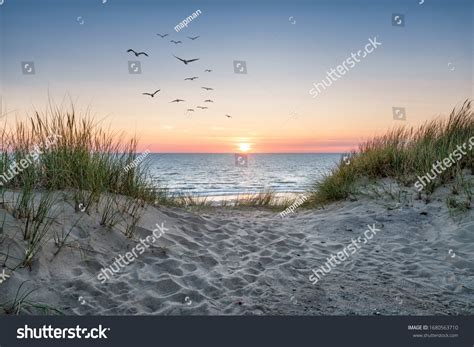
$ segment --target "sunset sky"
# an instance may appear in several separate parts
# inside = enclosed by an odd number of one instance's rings
[[[253,152],[343,152],[353,148],[362,140],[398,125],[416,125],[446,113],[466,99],[473,97],[473,2],[468,0],[426,0],[386,1],[249,1],[178,1],[112,0],[5,0],[0,8],[0,91],[4,107],[17,111],[6,116],[10,124],[17,117],[23,120],[34,108],[45,109],[49,95],[57,102],[71,98],[79,109],[90,108],[96,117],[116,129],[139,137],[142,150],[148,149],[153,152],[236,152],[241,143],[249,143]],[[335,68],[374,37],[383,44],[314,99],[309,93],[314,83],[326,78],[326,71]],[[202,13],[177,34],[173,28],[198,9]],[[143,74],[128,74],[128,60],[140,60]],[[248,74],[234,74],[233,60],[246,60]],[[395,121],[392,115],[392,107],[405,107],[407,121]],[[22,75],[21,62],[35,61],[35,75]],[[405,27],[392,26],[392,13],[405,14]],[[130,48],[147,52],[150,56],[137,58],[125,51]],[[172,55],[187,59],[201,58],[185,66]],[[161,89],[154,99],[141,94]],[[190,76],[200,76],[196,81],[183,81]],[[197,110],[196,105],[209,106],[209,110]],[[185,99],[183,103],[169,103],[176,98]],[[170,43],[170,39],[183,41],[178,45]],[[201,86],[212,87],[214,91],[204,91]],[[199,39],[192,41],[186,37],[198,35]],[[169,33],[164,40],[157,33]],[[188,108],[196,109],[194,113],[185,113]],[[214,103],[204,103],[204,99],[213,99]]]

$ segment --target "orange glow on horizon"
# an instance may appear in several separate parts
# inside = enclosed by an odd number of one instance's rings
[[[242,152],[247,152],[252,149],[251,148],[251,147],[249,143],[239,143],[238,146],[239,146],[239,150]]]

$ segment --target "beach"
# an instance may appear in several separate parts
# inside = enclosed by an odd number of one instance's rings
[[[406,198],[399,201],[386,197],[364,196],[331,204],[319,209],[299,208],[283,218],[277,212],[264,208],[224,207],[190,208],[154,206],[148,205],[132,239],[115,230],[98,226],[98,215],[92,212],[88,214],[75,210],[73,205],[62,201],[58,221],[52,228],[56,232],[72,229],[68,244],[56,255],[54,241],[48,240],[33,267],[18,268],[0,287],[2,298],[13,296],[24,281],[23,290],[36,289],[27,297],[30,302],[46,304],[68,315],[468,315],[474,313],[474,214],[472,210],[460,215],[453,214],[445,204],[448,188],[437,189],[429,203],[416,199],[415,188],[403,188]],[[375,225],[379,230],[372,240],[360,246],[358,252],[336,266],[314,285],[309,279],[313,270],[324,264],[329,256],[337,253],[366,230],[368,225]],[[131,250],[156,229],[156,225],[164,226],[164,232],[140,254],[103,283],[97,278],[103,269],[113,263],[117,256]],[[5,217],[3,251],[8,250],[7,268],[16,264],[24,252],[18,221],[1,209]],[[382,181],[376,187],[393,189],[396,185],[389,181]],[[26,313],[38,313],[38,308],[28,307]]]
[[[474,160],[473,27],[474,1],[374,1],[240,1],[60,0],[0,0],[0,347],[54,345],[230,347],[409,347],[474,347]]]

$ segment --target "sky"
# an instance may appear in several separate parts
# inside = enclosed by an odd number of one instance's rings
[[[78,111],[90,109],[92,115],[114,129],[139,137],[140,149],[153,152],[214,153],[233,153],[246,143],[254,153],[339,153],[354,149],[362,141],[401,125],[414,126],[447,114],[466,99],[473,98],[473,0],[375,0],[249,1],[55,0],[0,0],[0,92],[3,107],[12,112],[5,116],[8,125],[19,119],[26,119],[35,109],[44,110],[50,98],[57,103],[73,101]],[[380,45],[348,69],[315,97],[309,94],[314,84],[326,79],[326,73],[366,46],[374,38]],[[201,13],[177,33],[174,28],[197,10]],[[141,61],[141,74],[129,74],[129,61]],[[234,73],[234,61],[246,61],[247,74]],[[24,74],[22,62],[34,62],[34,74]],[[405,120],[394,119],[393,107],[404,108]],[[393,14],[403,15],[403,26],[393,25]],[[172,55],[187,59],[200,58],[186,66]],[[145,51],[149,56],[136,57],[126,50]],[[141,94],[161,89],[154,98]],[[186,100],[180,103],[169,102],[177,98]],[[180,40],[183,44],[174,44],[169,40]],[[170,34],[162,39],[156,33]],[[198,75],[195,81],[183,80]],[[195,106],[209,106],[205,111]],[[201,86],[214,88],[206,92]],[[187,36],[200,36],[191,41]]]

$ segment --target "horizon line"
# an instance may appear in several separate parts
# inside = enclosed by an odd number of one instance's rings
[[[341,154],[350,153],[348,152],[240,152],[236,151],[234,152],[148,152],[148,154]],[[145,153],[146,149],[145,151],[138,151],[134,153]]]

